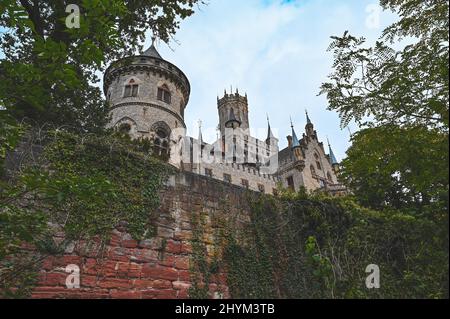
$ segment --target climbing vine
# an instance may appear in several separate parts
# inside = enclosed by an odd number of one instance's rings
[[[160,204],[159,193],[166,178],[173,168],[148,155],[141,143],[119,135],[79,135],[63,132],[51,131],[41,135],[38,145],[30,145],[34,149],[39,148],[38,154],[33,154],[32,161],[28,160],[11,176],[1,184],[0,193],[1,208],[0,213],[0,261],[1,265],[0,278],[2,287],[28,287],[32,281],[33,272],[21,282],[16,270],[17,264],[9,257],[23,252],[22,245],[27,243],[37,248],[36,258],[28,264],[38,264],[42,256],[62,253],[68,243],[76,241],[96,242],[100,248],[107,242],[113,229],[119,225],[127,227],[127,231],[137,240],[151,238],[155,233],[155,213]],[[64,234],[64,240],[56,242],[52,236],[58,232]],[[11,292],[6,288],[5,293]],[[27,270],[33,268],[28,265]]]
[[[361,208],[350,199],[328,198],[322,195],[309,196],[302,192],[297,194],[285,193],[276,198],[262,195],[251,200],[250,209],[251,222],[247,223],[243,230],[234,232],[226,248],[225,261],[228,267],[228,284],[233,298],[448,298],[448,228],[425,218],[394,211],[379,212]],[[377,264],[382,270],[382,288],[369,290],[365,285],[366,274],[365,270],[369,264]]]

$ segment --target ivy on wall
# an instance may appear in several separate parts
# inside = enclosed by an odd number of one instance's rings
[[[267,196],[259,196],[251,202],[251,222],[247,224],[243,232],[235,233],[228,242],[224,258],[228,268],[228,282],[232,297],[237,298],[448,298],[448,223],[444,220],[439,223],[420,217],[394,211],[378,212],[359,207],[351,199],[314,196],[310,198],[305,194],[285,193],[278,198]],[[377,264],[381,270],[381,289],[367,289],[365,282],[368,275],[365,271],[368,264]]]
[[[0,279],[4,294],[8,296],[22,296],[28,294],[35,272],[34,266],[46,255],[62,253],[68,243],[74,241],[97,242],[101,248],[110,237],[112,230],[119,225],[125,225],[129,233],[137,240],[151,238],[155,233],[155,212],[159,205],[159,191],[173,168],[148,155],[145,144],[119,135],[108,136],[82,135],[54,131],[41,134],[40,145],[31,145],[41,149],[38,156],[20,167],[9,180],[3,179],[0,190]],[[24,243],[32,244],[38,251],[22,268],[27,271],[19,271],[17,261],[10,257],[21,255],[21,262],[26,259],[22,247]],[[64,234],[64,240],[60,242],[54,240],[53,235],[59,232]],[[22,287],[13,293],[10,287]]]

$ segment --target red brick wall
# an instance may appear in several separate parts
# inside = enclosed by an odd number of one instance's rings
[[[111,239],[103,249],[95,245],[87,247],[86,243],[79,242],[69,246],[65,255],[48,257],[44,259],[39,275],[39,282],[32,294],[32,298],[131,298],[186,299],[192,282],[190,267],[192,252],[191,242],[192,236],[191,214],[204,214],[207,221],[206,232],[204,238],[205,245],[209,248],[214,244],[210,239],[217,226],[212,224],[213,216],[226,217],[234,212],[246,212],[246,202],[243,189],[217,181],[188,173],[181,173],[171,178],[167,186],[161,192],[162,202],[157,223],[157,235],[150,240],[138,242],[132,239],[126,230],[126,225],[122,225],[113,231]],[[226,281],[225,269],[221,269],[210,281],[209,289],[211,298],[217,297],[217,293],[221,293],[225,299],[230,297]],[[68,289],[65,283],[68,275],[65,271],[65,267],[70,264],[76,264],[80,270],[80,289]]]

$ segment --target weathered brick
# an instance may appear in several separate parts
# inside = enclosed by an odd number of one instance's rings
[[[176,269],[168,267],[158,266],[145,265],[142,269],[142,278],[157,279],[161,279],[165,280],[176,281],[178,278],[178,272]]]
[[[188,270],[190,267],[190,258],[186,256],[180,256],[175,259],[175,268],[183,270]]]
[[[175,281],[171,283],[173,284],[172,285],[175,290],[188,290],[191,286],[191,284],[189,282]]]
[[[177,254],[181,253],[182,249],[182,245],[181,242],[174,241],[172,240],[168,240],[166,244],[165,251],[169,253]]]
[[[192,236],[192,231],[188,230],[179,230],[181,231],[176,231],[173,238],[176,240],[185,241],[191,240]]]
[[[156,289],[168,289],[172,288],[172,284],[171,281],[165,280],[154,280],[153,283],[153,288]]]
[[[178,279],[179,281],[188,282],[191,280],[191,276],[189,271],[185,270],[179,270],[178,273]]]
[[[171,267],[173,268],[175,265],[175,261],[176,261],[178,257],[175,256],[167,253],[162,253],[162,260],[161,258],[158,262],[158,264],[162,266]]]
[[[48,286],[65,286],[66,279],[68,275],[67,273],[47,273],[46,272],[45,277],[41,278],[42,281],[40,283],[41,285]]]
[[[88,287],[95,288],[97,285],[97,277],[95,276],[81,275],[80,278],[80,283],[81,287]]]
[[[153,280],[146,280],[138,279],[133,281],[133,287],[139,289],[152,289],[153,287]]]
[[[137,248],[138,246],[138,242],[135,240],[126,240],[122,241],[122,247],[129,248]]]
[[[142,294],[142,298],[147,299],[176,299],[177,297],[177,291],[172,289],[168,290],[157,290],[143,291]]]
[[[47,270],[47,271],[55,269],[54,268],[54,259],[56,259],[52,256],[45,258],[42,263],[42,267],[41,265],[42,270]]]
[[[189,242],[185,241],[183,241],[181,245],[180,253],[187,254],[191,254],[192,252],[192,246]]]
[[[111,288],[120,289],[126,289],[131,287],[132,285],[131,281],[126,279],[108,278],[99,282],[98,286],[102,288],[113,289]]]
[[[110,294],[111,298],[118,299],[141,299],[142,297],[142,292],[140,291],[122,291],[113,290]]]

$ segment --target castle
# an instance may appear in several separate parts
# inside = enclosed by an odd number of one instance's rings
[[[260,140],[251,136],[250,131],[248,98],[236,92],[224,93],[223,97],[217,99],[220,136],[214,144],[208,144],[203,141],[201,127],[198,138],[186,137],[186,125],[184,119],[184,113],[190,97],[190,84],[186,75],[175,65],[163,59],[156,49],[153,41],[152,45],[140,55],[125,58],[115,62],[106,71],[104,77],[104,93],[111,107],[111,120],[109,126],[128,134],[134,139],[149,139],[152,143],[152,150],[155,155],[164,157],[173,165],[182,170],[216,179],[256,191],[271,194],[276,193],[279,185],[297,192],[303,187],[309,191],[320,189],[338,195],[346,192],[345,187],[339,183],[337,176],[339,164],[328,142],[328,155],[323,143],[319,141],[313,124],[307,113],[305,131],[299,140],[292,123],[292,134],[287,137],[288,146],[280,151],[277,138],[273,135],[269,121],[266,140]]]

